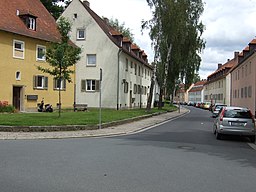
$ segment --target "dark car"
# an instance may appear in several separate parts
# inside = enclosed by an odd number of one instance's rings
[[[221,108],[227,106],[227,105],[219,103],[217,103],[213,105],[212,110],[212,115],[213,117],[217,117]]]
[[[255,121],[253,116],[250,110],[247,108],[237,107],[233,106],[231,107],[222,107],[217,117],[214,122],[213,127],[213,131],[216,136],[217,139],[221,139],[223,135],[227,134],[228,135],[237,135],[249,137],[252,142],[255,142]]]

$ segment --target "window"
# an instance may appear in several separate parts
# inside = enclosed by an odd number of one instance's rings
[[[137,92],[137,86],[138,85],[134,84],[134,94],[138,93]]]
[[[138,65],[134,64],[135,71],[135,75],[137,75],[137,66]]]
[[[64,79],[54,79],[54,89],[60,90],[58,89],[62,90],[65,90],[66,88],[66,80]]]
[[[99,91],[99,80],[82,80],[81,83],[81,90],[82,92],[89,91]]]
[[[128,59],[126,59],[126,67],[125,71],[128,71],[128,67],[129,63],[128,65]]]
[[[21,75],[20,71],[17,71],[16,74],[16,80],[21,80]]]
[[[38,76],[34,76],[33,82],[34,84],[34,89],[48,89],[48,77],[43,76],[39,75]]]
[[[14,40],[13,43],[13,57],[17,58],[24,59],[24,51],[25,43],[22,41]]]
[[[129,84],[130,83],[126,82],[124,84],[124,93],[128,93],[128,90]]]
[[[29,17],[28,20],[27,27],[30,29],[35,30],[36,28],[36,19],[31,17]]]
[[[87,54],[87,65],[90,66],[96,66],[96,54]]]
[[[45,46],[37,45],[37,47],[36,56],[37,60],[41,61],[45,61],[46,57],[45,58],[46,51],[46,47]]]
[[[247,97],[247,87],[245,87],[244,90],[244,95],[246,99]]]
[[[85,29],[77,29],[77,40],[85,40]]]
[[[244,94],[243,88],[241,88],[241,98],[243,98],[243,94]]]
[[[252,96],[252,86],[249,86],[248,89],[248,97],[251,98]]]

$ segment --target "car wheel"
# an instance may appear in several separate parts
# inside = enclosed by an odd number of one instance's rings
[[[215,135],[217,140],[221,140],[222,138],[222,134],[221,134],[216,131],[215,130]]]
[[[251,136],[249,137],[251,142],[254,143],[255,143],[255,136]]]

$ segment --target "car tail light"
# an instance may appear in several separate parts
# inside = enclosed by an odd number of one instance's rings
[[[223,121],[224,114],[226,110],[224,108],[221,112],[220,117],[220,121]]]
[[[252,114],[250,110],[251,119],[252,117],[252,121],[255,125],[255,120],[253,115]]]

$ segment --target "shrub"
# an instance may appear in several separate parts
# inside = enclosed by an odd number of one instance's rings
[[[13,106],[8,104],[8,101],[0,101],[0,113],[6,112],[11,113],[15,111],[15,107],[13,107]]]

